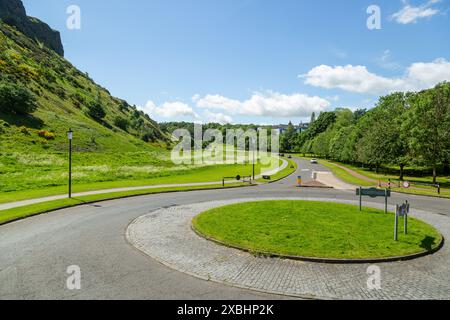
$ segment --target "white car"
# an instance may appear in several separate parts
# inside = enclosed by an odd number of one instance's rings
[[[311,159],[311,164],[318,164],[318,160],[314,158],[315,159]]]

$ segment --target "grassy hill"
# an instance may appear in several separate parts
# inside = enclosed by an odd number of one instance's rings
[[[0,88],[18,87],[31,92],[35,97],[36,108],[31,114],[11,112],[8,104],[0,96],[0,203],[56,194],[66,193],[67,184],[68,144],[66,133],[70,127],[74,131],[73,150],[73,192],[129,186],[219,181],[225,176],[250,175],[252,171],[251,164],[214,166],[198,165],[176,165],[172,163],[166,133],[148,116],[122,100],[111,96],[109,92],[94,82],[88,75],[78,70],[65,59],[39,42],[29,38],[0,20]],[[92,106],[99,106],[105,111],[100,117],[93,116]],[[257,173],[262,171],[258,163]],[[9,89],[3,90],[8,96]]]
[[[114,140],[114,146],[126,151],[136,150],[146,146],[146,141],[158,143],[165,138],[158,125],[142,112],[120,99],[112,97],[107,90],[94,83],[87,74],[81,72],[74,67],[66,60],[51,50],[23,35],[12,27],[0,22],[0,81],[4,81],[21,84],[31,90],[38,98],[38,110],[32,116],[26,117],[1,113],[2,130],[6,137],[2,137],[5,142],[11,135],[16,143],[17,131],[4,123],[8,123],[17,128],[27,127],[32,134],[34,130],[46,130],[55,134],[55,139],[50,139],[46,141],[36,141],[33,134],[23,136],[20,144],[29,147],[30,143],[39,149],[43,146],[47,149],[58,151],[62,149],[61,142],[65,140],[65,133],[69,127],[78,132],[77,147],[80,151],[107,151],[111,146],[108,141]],[[106,117],[100,121],[94,119],[87,114],[90,106],[96,102],[100,103],[106,112]],[[124,119],[127,126],[117,127],[117,119]]]
[[[81,183],[104,181],[120,178],[130,178],[132,174],[115,172],[125,164],[131,166],[136,165],[171,166],[166,148],[166,136],[160,129],[157,123],[125,101],[111,96],[108,91],[92,81],[87,74],[81,72],[58,54],[39,43],[25,36],[14,28],[0,21],[0,83],[13,85],[29,89],[36,96],[37,110],[30,115],[16,114],[0,108],[0,192],[12,191],[55,186],[65,183],[67,167],[67,141],[66,132],[71,127],[74,132],[74,166],[83,167],[74,175]],[[96,103],[101,104],[106,114],[103,119],[95,119],[89,115],[89,107]]]

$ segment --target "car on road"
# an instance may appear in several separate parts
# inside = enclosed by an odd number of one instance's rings
[[[315,159],[311,159],[311,164],[318,164],[318,160],[314,158]]]

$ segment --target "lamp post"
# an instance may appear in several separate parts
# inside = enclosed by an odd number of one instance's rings
[[[255,150],[253,150],[253,180],[255,180]]]
[[[253,180],[255,180],[255,164],[256,166],[255,159],[256,161],[255,156],[255,150],[257,146],[257,142],[255,141],[253,141],[253,165],[252,169],[253,173],[252,176],[253,174]]]
[[[72,129],[68,129],[70,130],[67,132],[67,136],[69,141],[69,198],[72,198],[72,145],[73,133]]]

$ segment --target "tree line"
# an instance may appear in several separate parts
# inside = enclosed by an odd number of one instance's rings
[[[397,92],[381,97],[374,108],[368,111],[364,109],[353,112],[349,109],[341,108],[331,112],[323,112],[311,123],[309,128],[301,133],[297,133],[292,125],[283,136],[281,144],[284,152],[294,152],[313,155],[345,163],[356,164],[374,169],[378,172],[382,166],[395,166],[399,168],[401,181],[404,177],[404,170],[406,166],[424,166],[430,168],[433,172],[433,183],[437,183],[438,172],[449,174],[450,144],[450,82],[443,82],[431,89],[418,92]]]

